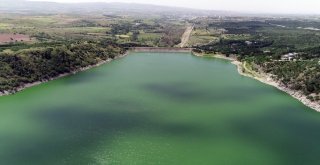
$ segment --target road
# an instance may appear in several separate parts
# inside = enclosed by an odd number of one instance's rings
[[[177,45],[177,46],[181,48],[186,47],[189,40],[192,32],[194,28],[193,24],[192,26],[187,27],[186,31],[184,33],[181,38],[181,43]]]

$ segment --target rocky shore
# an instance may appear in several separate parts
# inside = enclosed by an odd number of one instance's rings
[[[320,112],[320,104],[316,102],[313,102],[306,98],[308,97],[305,95],[300,91],[296,91],[291,89],[287,87],[281,83],[272,79],[272,75],[268,74],[260,73],[255,73],[259,75],[259,76],[254,75],[256,74],[250,74],[251,71],[250,71],[246,68],[242,62],[238,61],[234,58],[227,57],[223,55],[216,54],[212,55],[205,54],[193,53],[196,56],[202,57],[204,56],[208,56],[217,58],[224,59],[231,61],[232,63],[233,64],[237,66],[239,74],[248,77],[255,79],[263,83],[273,86],[282,91],[285,92],[301,102],[305,105],[319,112]]]

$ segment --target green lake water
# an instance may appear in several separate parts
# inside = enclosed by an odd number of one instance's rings
[[[252,79],[244,77],[238,74],[235,66],[224,60],[209,58],[202,58],[182,53],[133,53],[128,56],[97,68],[31,88],[12,96],[0,97],[0,165],[184,165],[320,165],[320,114],[302,104],[283,92]]]

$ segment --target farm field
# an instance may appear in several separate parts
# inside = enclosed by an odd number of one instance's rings
[[[31,41],[31,40],[30,36],[21,34],[1,34],[0,32],[0,44],[12,43],[17,42],[26,42]]]

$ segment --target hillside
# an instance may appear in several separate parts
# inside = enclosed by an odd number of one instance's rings
[[[199,10],[187,8],[183,8],[163,6],[133,3],[96,3],[98,2],[92,3],[70,3],[66,4],[51,2],[43,2],[20,0],[0,0],[0,12],[9,13],[23,12],[42,13],[89,13],[96,12],[123,14],[139,14],[143,13],[167,15],[177,15],[175,14],[190,16],[198,16],[213,15],[217,14],[221,15],[230,14],[230,12],[218,11],[211,11]]]

